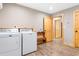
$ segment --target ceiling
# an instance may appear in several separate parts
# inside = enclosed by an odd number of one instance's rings
[[[79,5],[79,3],[17,3],[20,5],[34,9],[45,13],[52,14],[63,10],[66,9]]]

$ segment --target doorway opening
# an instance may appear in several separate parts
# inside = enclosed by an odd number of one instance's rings
[[[55,37],[56,39],[61,38],[61,25],[60,20],[55,20]]]
[[[62,20],[62,16],[56,16],[58,17],[54,17],[53,20],[54,23],[53,24],[54,36],[54,40],[62,41],[63,33],[63,25]]]

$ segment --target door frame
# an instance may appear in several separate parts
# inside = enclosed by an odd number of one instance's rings
[[[72,47],[76,48],[76,44],[75,33],[75,13],[79,11],[79,9],[77,9],[73,11],[73,38],[72,43]]]
[[[62,37],[61,35],[62,43],[64,43],[64,14],[60,14],[55,16],[52,18],[59,17],[61,16],[62,22],[61,20],[62,26],[61,33]],[[55,33],[54,35],[53,33],[54,37],[55,37]],[[52,21],[54,22],[54,20]],[[52,32],[54,33],[54,31]],[[55,23],[53,23],[53,24],[54,24]],[[53,27],[54,27],[54,26],[53,25]]]

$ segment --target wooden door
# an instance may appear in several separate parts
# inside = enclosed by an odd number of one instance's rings
[[[75,13],[75,47],[79,47],[79,11]]]
[[[57,38],[61,38],[61,25],[60,18],[59,20],[55,20],[55,37]]]
[[[44,17],[44,28],[46,40],[46,42],[52,41],[53,39],[53,28],[52,30],[53,24],[53,20],[51,16],[48,16]]]

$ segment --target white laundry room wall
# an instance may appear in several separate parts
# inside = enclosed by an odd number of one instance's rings
[[[16,26],[18,28],[32,28],[36,31],[43,31],[43,19],[46,14],[47,16],[47,14],[34,10],[23,6],[17,5],[19,4],[11,3],[5,3],[4,2],[3,7],[0,11],[0,28],[14,28]]]

